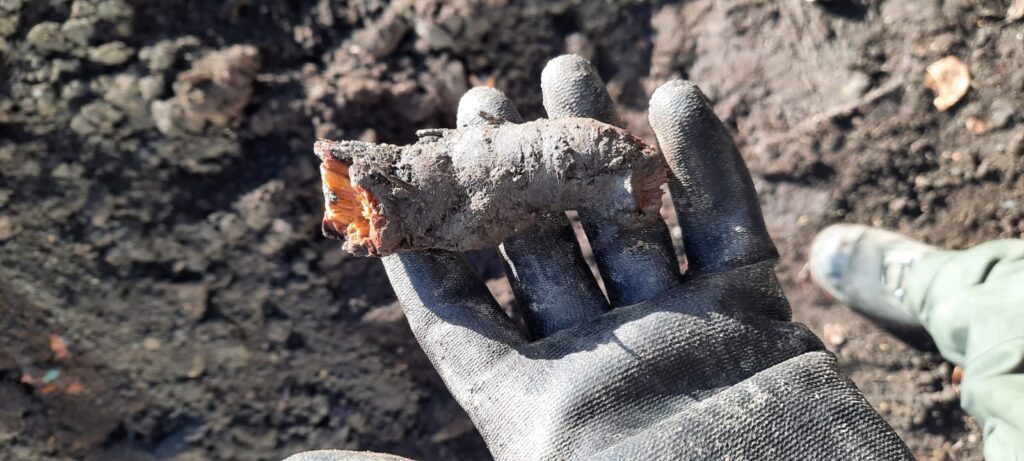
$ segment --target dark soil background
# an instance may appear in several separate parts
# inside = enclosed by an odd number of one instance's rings
[[[471,86],[491,84],[507,92],[528,118],[543,116],[538,81],[547,59],[576,51],[596,63],[631,130],[652,140],[644,119],[648,96],[661,82],[681,76],[698,82],[734,131],[755,176],[771,230],[783,256],[779,269],[798,319],[820,333],[857,385],[922,459],[981,459],[978,426],[960,411],[951,368],[934,352],[919,350],[818,294],[803,269],[807,245],[818,228],[839,221],[873,224],[904,232],[934,244],[959,248],[997,237],[1020,237],[1024,229],[1024,23],[1005,19],[1010,0],[877,0],[810,2],[802,0],[695,0],[686,2],[501,0],[279,0],[0,0],[0,457],[9,460],[276,460],[303,449],[328,447],[384,451],[425,459],[486,459],[484,443],[446,392],[410,335],[378,260],[350,258],[320,235],[321,195],[312,142],[317,136],[403,143],[419,128],[452,126],[458,97]],[[953,54],[968,64],[975,80],[968,95],[950,111],[936,111],[922,82],[927,64]],[[502,275],[492,256],[477,255],[483,275],[497,280]]]

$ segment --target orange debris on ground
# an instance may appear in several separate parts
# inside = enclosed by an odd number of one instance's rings
[[[76,395],[81,393],[85,390],[85,386],[79,381],[75,381],[69,384],[65,390],[65,393],[71,395]]]
[[[973,134],[978,135],[983,134],[988,131],[987,123],[983,120],[977,117],[968,117],[965,123],[966,128]]]
[[[50,335],[50,349],[55,355],[58,360],[66,360],[69,356],[69,352],[65,341],[58,335]]]

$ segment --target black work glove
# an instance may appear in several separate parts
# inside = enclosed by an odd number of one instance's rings
[[[778,255],[766,230],[750,175],[729,135],[698,88],[686,81],[672,81],[659,88],[651,98],[649,119],[671,171],[670,188],[685,243],[688,271],[682,276],[664,223],[642,220],[628,227],[581,213],[609,297],[606,301],[582,256],[565,216],[549,217],[531,231],[505,242],[500,250],[530,333],[520,334],[461,255],[437,250],[386,256],[385,267],[417,339],[458,402],[465,408],[497,459],[890,459],[911,458],[904,444],[839,371],[835,359],[806,327],[791,322],[788,303],[772,270]],[[552,60],[541,75],[545,106],[550,117],[589,117],[618,125],[606,88],[588,62],[574,55]],[[496,89],[473,89],[462,99],[458,113],[460,127],[498,118],[514,123],[522,121],[512,103]]]

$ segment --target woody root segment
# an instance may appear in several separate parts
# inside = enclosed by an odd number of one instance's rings
[[[573,210],[589,210],[626,224],[657,218],[661,200],[661,185],[666,182],[666,165],[657,150],[624,130],[592,119],[571,118],[515,124],[482,125],[457,129],[434,129],[417,132],[418,142],[405,146],[348,141],[317,140],[314,151],[320,159],[325,205],[323,231],[326,236],[345,240],[343,249],[356,256],[385,256],[393,253],[430,248],[463,251],[497,246],[500,242],[531,227],[543,214]]]

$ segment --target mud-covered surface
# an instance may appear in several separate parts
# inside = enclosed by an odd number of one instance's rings
[[[622,129],[587,118],[567,118],[554,120],[542,119],[521,123],[498,123],[452,129],[420,130],[417,142],[406,146],[345,141],[339,142],[319,140],[313,148],[328,173],[338,162],[344,165],[352,186],[338,174],[323,174],[326,206],[332,207],[324,219],[324,234],[344,240],[344,251],[357,256],[384,256],[399,252],[434,248],[452,251],[486,250],[534,226],[543,214],[586,209],[629,224],[637,218],[657,218],[666,177],[665,161],[656,149]],[[344,225],[356,221],[341,219],[353,208],[343,209],[361,189],[368,196],[361,208],[372,208],[368,236],[350,229],[346,238]]]
[[[470,86],[492,83],[509,94],[527,119],[542,116],[539,76],[545,60],[568,51],[594,60],[630,129],[652,142],[644,114],[649,93],[667,78],[688,77],[699,83],[737,136],[762,196],[768,224],[784,257],[779,269],[798,318],[822,334],[854,381],[922,459],[980,459],[980,430],[959,410],[950,367],[933,352],[920,352],[818,294],[802,271],[806,248],[816,229],[836,220],[880,225],[953,248],[1024,232],[1024,97],[1024,23],[1003,20],[1009,1],[778,1],[602,2],[527,0],[510,6],[501,1],[373,0],[228,1],[0,0],[0,328],[0,457],[13,460],[116,459],[146,460],[279,459],[300,449],[330,447],[385,451],[426,459],[481,459],[487,452],[466,417],[451,400],[409,334],[377,259],[350,258],[320,236],[322,200],[312,142],[317,137],[398,143],[411,142],[416,129],[453,126],[458,98]],[[946,112],[937,111],[923,81],[927,65],[950,54],[965,61],[975,81],[965,98]],[[485,255],[476,258],[488,278],[500,275],[500,266]]]

